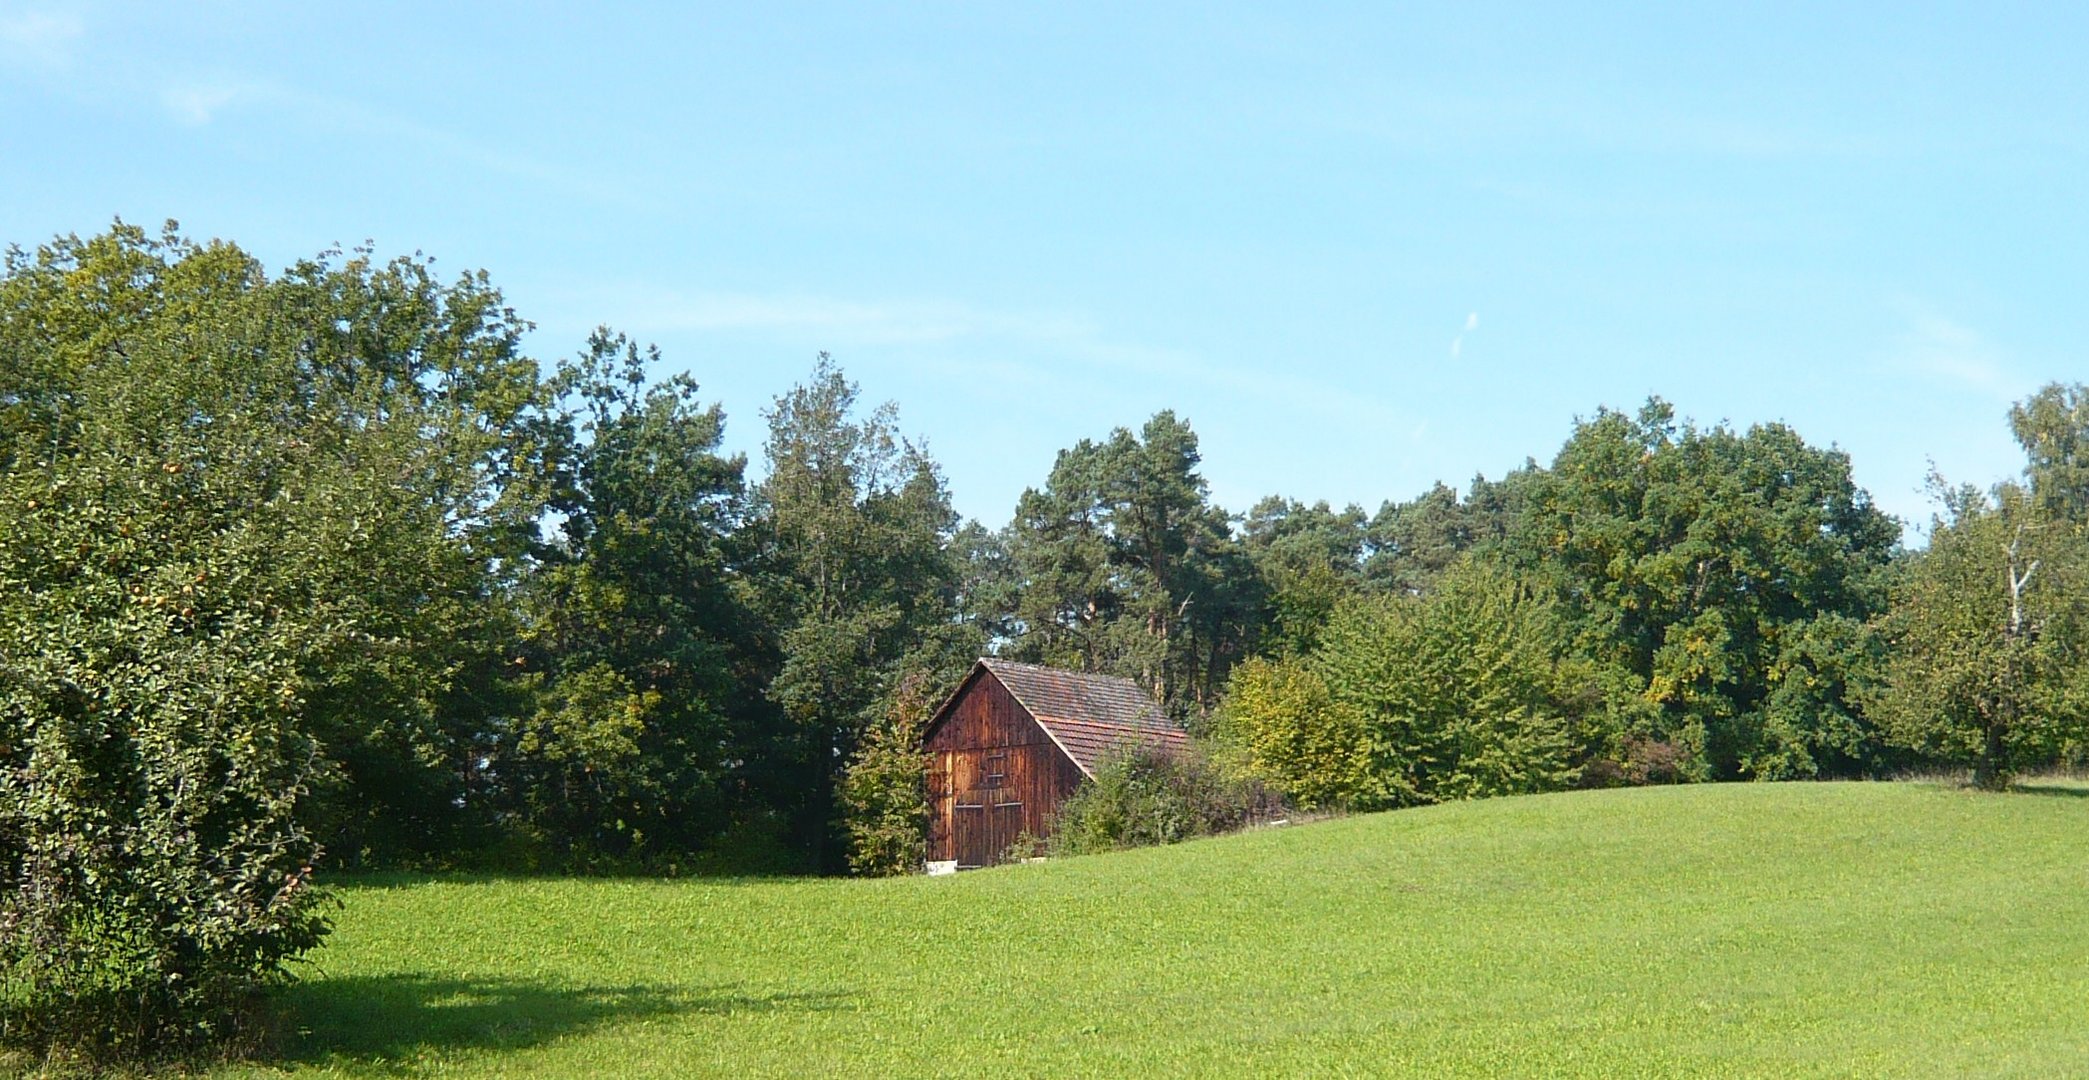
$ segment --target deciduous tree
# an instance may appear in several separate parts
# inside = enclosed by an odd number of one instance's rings
[[[1884,571],[1897,547],[1898,527],[1852,482],[1847,455],[1810,446],[1783,424],[1758,425],[1745,432],[1677,424],[1668,405],[1655,399],[1635,417],[1606,410],[1579,425],[1550,467],[1520,477],[1519,509],[1498,549],[1533,580],[1549,581],[1577,629],[1577,649],[1601,665],[1631,673],[1661,717],[1660,730],[1640,734],[1702,745],[1713,776],[1778,777],[1861,771],[1866,761],[1843,754],[1854,708],[1835,691],[1853,676],[1819,667],[1861,660],[1864,648],[1829,648],[1812,624],[1824,618],[1860,625],[1884,607]],[[1775,674],[1803,669],[1826,680],[1828,691],[1816,696],[1818,726],[1787,705],[1772,706]]]
[[[754,528],[760,548],[754,603],[773,633],[778,664],[765,696],[780,710],[784,726],[771,742],[776,794],[797,823],[797,834],[823,865],[840,870],[846,857],[835,786],[863,731],[877,721],[905,663],[940,673],[951,682],[984,649],[978,625],[961,620],[956,601],[962,570],[955,535],[959,524],[939,469],[923,447],[900,436],[890,404],[857,416],[858,389],[824,353],[809,380],[777,399],[767,415],[767,476],[757,488]]]
[[[563,403],[559,426],[567,439],[550,508],[559,515],[560,532],[524,588],[524,643],[515,658],[533,695],[491,757],[504,794],[533,837],[567,862],[598,858],[672,860],[702,847],[732,825],[748,781],[742,763],[756,755],[766,712],[758,707],[760,670],[755,621],[734,584],[744,556],[737,537],[745,516],[744,459],[718,453],[725,421],[721,408],[699,402],[695,380],[684,374],[648,383],[659,356],[603,329],[578,359],[561,365],[552,387]]]
[[[1892,739],[1933,758],[1970,766],[1976,785],[1999,789],[2023,768],[2081,755],[2089,738],[2089,533],[2089,504],[2080,500],[2085,423],[2082,389],[2053,385],[2011,410],[2011,423],[2028,459],[2023,483],[2007,482],[1986,493],[1933,480],[1945,512],[1933,524],[1929,547],[1913,557],[1881,625],[1892,646],[1891,660],[1873,707]]]

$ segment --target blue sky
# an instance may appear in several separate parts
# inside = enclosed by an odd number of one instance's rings
[[[2021,467],[2003,414],[2043,382],[2088,380],[2089,17],[2068,5],[1682,8],[1324,5],[840,5],[640,6],[120,4],[0,1],[0,240],[28,244],[124,218],[234,240],[277,264],[337,243],[430,253],[451,270],[485,267],[538,329],[531,347],[545,359],[574,351],[597,322],[654,342],[727,407],[729,445],[758,457],[762,408],[829,349],[872,401],[891,399],[944,465],[961,511],[998,526],[1060,448],[1172,407],[1199,431],[1214,498],[1238,511],[1268,493],[1367,505],[1553,455],[1577,416],[1662,395],[1701,423],[1781,420],[1852,455],[1857,478],[1889,512],[1923,520],[1928,461],[1954,480],[1992,482]]]

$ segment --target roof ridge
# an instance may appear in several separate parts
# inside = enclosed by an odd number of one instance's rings
[[[983,656],[978,665],[995,674],[1006,690],[1034,717],[1076,719],[1132,730],[1180,731],[1180,726],[1171,721],[1147,689],[1135,679],[1119,675],[1082,671]]]

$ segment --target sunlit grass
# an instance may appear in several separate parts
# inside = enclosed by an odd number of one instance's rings
[[[343,885],[338,930],[290,1001],[297,1026],[282,1068],[343,1075],[1194,1075],[1571,1074],[1604,1076],[2089,1074],[2089,798],[1977,794],[1932,784],[1820,784],[1643,789],[1490,801],[1344,819],[1187,845],[930,879],[885,881],[373,880]],[[2045,795],[2089,795],[2089,785],[2039,781]]]

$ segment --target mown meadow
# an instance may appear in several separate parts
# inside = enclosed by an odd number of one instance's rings
[[[224,1075],[847,1075],[2050,1075],[2089,1072],[2089,865],[2081,857],[2089,789],[2055,781],[1997,795],[1920,782],[1711,785],[1569,793],[1449,804],[933,879],[617,880],[385,876],[338,881],[337,928],[291,992],[282,1059],[223,1069]]]

